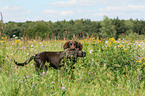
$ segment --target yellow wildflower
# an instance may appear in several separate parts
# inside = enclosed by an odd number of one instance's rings
[[[96,38],[92,37],[94,38],[90,38],[89,40],[94,40]]]
[[[145,60],[145,56],[144,58],[143,56],[141,60]]]
[[[8,38],[6,37],[1,37],[2,40],[3,38],[3,40]]]
[[[109,42],[110,45],[113,43]]]
[[[102,41],[98,40],[96,41],[100,42]]]
[[[123,49],[126,51],[127,51],[127,49]]]
[[[88,39],[91,40],[92,40],[92,38]]]
[[[122,45],[117,46],[120,48],[121,48],[124,46]]]
[[[1,37],[2,40],[4,37]]]
[[[3,43],[5,41],[0,41],[0,43]]]
[[[19,40],[15,40],[15,43],[19,43],[21,41]]]
[[[142,62],[138,60],[137,60],[138,61],[134,61],[140,63]]]
[[[84,41],[87,41],[87,39],[84,39]]]
[[[137,65],[140,67],[141,67],[141,65]]]
[[[109,38],[109,41],[115,41],[115,39],[113,38]]]

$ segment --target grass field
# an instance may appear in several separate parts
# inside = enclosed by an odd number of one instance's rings
[[[121,40],[115,41],[114,38],[110,38],[107,40],[100,40],[93,38],[82,40],[79,41],[84,45],[83,49],[88,54],[83,58],[79,58],[77,63],[75,65],[75,70],[71,70],[73,74],[67,73],[63,73],[61,69],[57,70],[50,68],[45,75],[43,71],[39,76],[35,70],[34,61],[31,62],[27,65],[23,67],[17,67],[13,61],[14,59],[19,62],[23,62],[28,58],[36,53],[44,51],[63,51],[62,45],[67,41],[59,41],[55,40],[50,41],[30,40],[17,39],[9,40],[3,36],[0,41],[0,96],[58,96],[62,96],[60,95],[67,96],[145,96],[145,40],[138,41],[126,40]]]

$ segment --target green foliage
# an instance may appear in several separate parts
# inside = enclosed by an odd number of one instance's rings
[[[115,39],[117,40],[119,37],[121,35],[125,33],[127,29],[125,24],[125,20],[119,20],[118,16],[117,18],[112,21],[113,23],[114,26],[115,24],[116,31],[116,35]]]
[[[135,33],[139,35],[140,37],[140,35],[144,36],[145,34],[145,21],[141,20],[131,20],[133,19],[127,20],[120,20],[118,17],[113,19],[110,19],[107,17],[105,15],[103,21],[92,21],[89,19],[72,20],[68,21],[64,20],[65,21],[50,22],[52,21],[47,22],[43,21],[35,21],[37,22],[27,21],[22,23],[18,22],[19,23],[13,22],[9,22],[3,25],[3,36],[5,36],[5,35],[11,38],[15,35],[20,38],[21,37],[27,37],[31,39],[37,38],[39,37],[43,39],[55,39],[59,40],[70,39],[84,39],[92,37],[97,37],[106,39],[112,37],[113,37],[117,40],[119,37],[124,36],[128,36]],[[4,26],[5,25],[5,28]]]
[[[50,24],[43,21],[36,21],[38,22],[33,22],[29,24],[27,29],[24,31],[26,37],[27,35],[29,38],[33,38],[33,39],[38,36],[44,39],[45,38],[50,38],[52,34],[50,27]]]
[[[99,34],[100,38],[104,38],[102,39],[114,37],[115,38],[116,36],[116,32],[115,27],[112,23],[112,20],[105,16],[103,21],[101,22],[101,26]]]
[[[1,14],[0,26],[0,38],[3,34],[4,26],[3,21],[3,17],[1,12],[0,16]]]
[[[119,38],[129,40],[143,40],[145,37],[144,35],[138,35],[137,33],[129,32],[131,33],[127,35],[125,34],[120,35]]]
[[[6,24],[6,28],[5,28],[4,32],[8,37],[12,38],[14,34],[15,35],[19,37],[22,37],[23,35],[23,30],[24,30],[21,26],[21,24],[19,27],[19,23],[17,24],[13,22],[8,22],[10,23]]]
[[[9,41],[3,39],[0,42],[1,45],[0,50],[2,50],[0,56],[4,55],[5,60],[0,68],[0,89],[1,87],[0,95],[4,96],[11,95],[15,96],[24,95],[33,96],[37,95],[37,96],[41,95],[48,96],[54,95],[58,96],[61,95],[72,96],[70,95],[77,96],[100,96],[98,95],[105,96],[114,96],[118,95],[120,96],[125,95],[129,96],[131,95],[135,96],[140,94],[141,96],[145,94],[144,89],[145,91],[145,81],[144,83],[145,78],[144,73],[145,75],[145,58],[144,51],[145,45],[144,40],[137,41],[127,40],[119,40],[117,41],[113,38],[109,38],[109,40],[101,40],[93,38],[88,39],[90,40],[79,40],[83,45],[83,50],[87,53],[86,57],[82,58],[80,57],[75,65],[75,69],[70,69],[68,65],[58,70],[51,68],[48,69],[47,73],[42,72],[38,75],[35,69],[35,66],[33,61],[29,64],[25,66],[21,67],[16,66],[13,61],[14,59],[19,62],[23,62],[24,61],[31,56],[37,53],[44,51],[63,51],[62,45],[67,41],[48,41],[31,40],[33,41],[27,40],[25,41],[16,39]],[[66,73],[64,69],[67,69]]]

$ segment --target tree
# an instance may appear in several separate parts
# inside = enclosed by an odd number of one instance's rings
[[[104,16],[104,18],[102,22],[101,21],[101,26],[99,36],[101,38],[105,38],[103,39],[108,38],[114,37],[115,39],[116,33],[115,27],[112,23],[112,20],[110,19],[106,16]]]
[[[0,37],[1,37],[3,30],[3,17],[1,12],[1,16],[0,25]]]
[[[43,21],[36,21],[38,22],[33,22],[29,23],[27,30],[26,28],[24,32],[26,37],[27,35],[29,38],[33,38],[33,39],[37,37],[46,38],[48,39],[49,37],[49,40],[52,34],[49,23],[47,23]]]
[[[117,17],[116,19],[112,20],[113,24],[115,25],[116,35],[115,39],[118,39],[119,35],[121,35],[125,33],[127,29],[125,24],[125,20],[121,20]]]

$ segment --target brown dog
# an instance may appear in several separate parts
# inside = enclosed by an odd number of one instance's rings
[[[71,50],[69,51],[78,50],[82,50],[83,48],[82,44],[81,43],[77,41],[71,40],[72,41],[67,41],[63,46],[64,50],[67,49]]]
[[[50,67],[52,67],[56,69],[57,69],[62,66],[64,66],[60,64],[61,60],[64,59],[66,60],[71,58],[71,60],[72,58],[74,63],[77,62],[77,58],[80,57],[84,57],[86,56],[86,52],[84,51],[69,51],[67,48],[66,50],[59,52],[43,52],[39,53],[34,56],[32,56],[27,60],[23,63],[17,63],[14,59],[14,63],[19,66],[23,66],[27,64],[32,60],[34,59],[35,63],[36,70],[38,69],[42,70],[40,69],[45,69],[47,72],[47,65],[46,67],[45,63],[48,62],[50,63]]]

